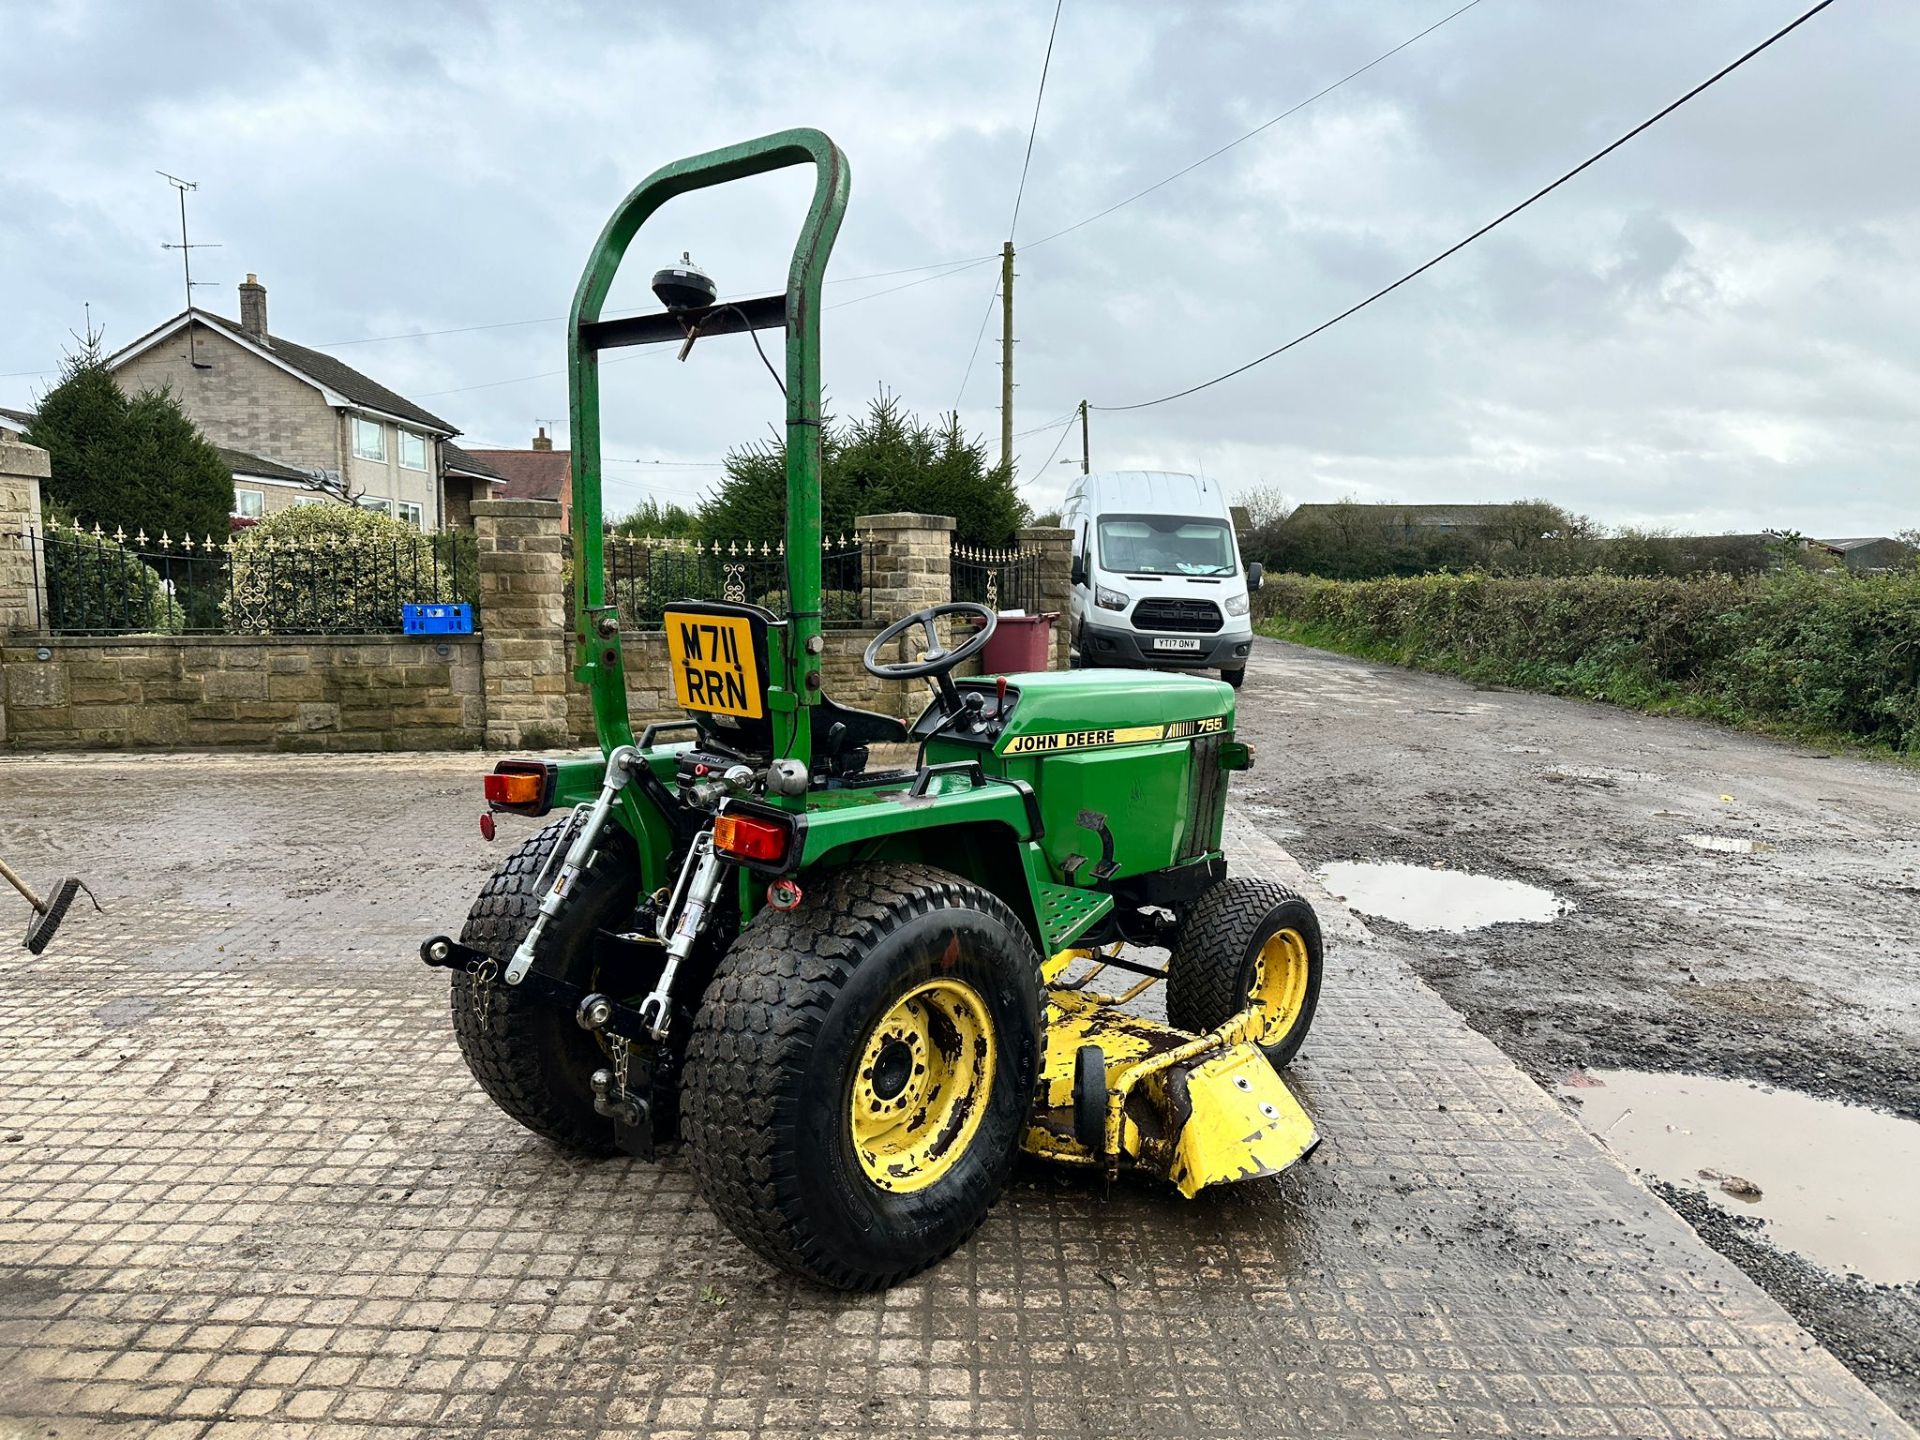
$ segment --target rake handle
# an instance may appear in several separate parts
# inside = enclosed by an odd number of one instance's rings
[[[0,859],[0,876],[10,883],[27,901],[35,911],[44,914],[49,907],[35,893],[4,861]]]

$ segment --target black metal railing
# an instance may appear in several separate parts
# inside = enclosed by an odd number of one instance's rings
[[[52,634],[383,634],[403,631],[402,606],[409,603],[478,603],[478,566],[472,535],[458,531],[388,539],[365,537],[292,545],[244,532],[228,540],[135,536],[72,527],[41,532],[29,530],[19,537],[33,554],[37,605],[43,629]]]
[[[997,611],[1023,610],[1031,614],[1040,610],[1039,553],[1020,549],[971,546],[954,541],[951,551],[951,599],[982,604]]]
[[[784,615],[788,608],[785,544],[696,541],[608,535],[604,544],[609,602],[616,605],[624,628],[652,631],[661,628],[663,612],[678,600],[703,600],[756,604]],[[869,537],[830,536],[822,555],[822,623],[825,628],[859,628],[872,623],[870,591],[874,543]]]

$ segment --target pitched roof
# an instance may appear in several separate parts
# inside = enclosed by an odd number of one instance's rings
[[[313,475],[254,454],[215,445],[223,463],[234,474],[309,485],[313,484]]]
[[[467,452],[505,478],[506,484],[494,497],[504,499],[531,499],[561,501],[566,494],[571,482],[571,457],[569,450],[480,449]]]
[[[36,418],[35,413],[0,407],[0,423],[5,423],[11,428],[18,428],[23,430],[32,424]]]
[[[1893,544],[1906,546],[1906,542],[1901,541],[1894,537],[1877,536],[1865,537],[1822,539],[1819,543],[1841,551],[1847,551],[1862,547],[1883,544]]]
[[[192,319],[224,334],[259,356],[269,358],[351,405],[379,412],[445,435],[459,434],[458,428],[333,357],[270,333],[264,346],[236,321],[197,308],[179,313],[107,358],[109,369],[145,350]]]
[[[506,478],[492,465],[480,459],[476,455],[448,441],[442,444],[444,468],[449,472],[475,476],[497,482],[504,482]]]
[[[331,356],[268,333],[267,337],[272,354],[349,401],[450,434],[459,433],[456,427]],[[195,315],[248,345],[258,344],[237,322],[196,309]]]

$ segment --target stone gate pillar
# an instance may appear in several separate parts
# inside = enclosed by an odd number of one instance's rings
[[[50,473],[49,454],[38,447],[10,442],[0,435],[0,639],[15,632],[38,632],[42,627],[39,552],[27,545],[27,532],[40,533],[43,527],[41,490]]]
[[[485,744],[490,748],[568,747],[574,742],[568,714],[570,651],[566,612],[568,539],[559,503],[533,500],[480,500],[471,505],[478,550],[482,647]]]

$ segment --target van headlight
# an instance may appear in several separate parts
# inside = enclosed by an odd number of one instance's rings
[[[1243,616],[1249,612],[1250,604],[1249,597],[1243,594],[1228,597],[1225,602],[1225,610],[1228,616]]]
[[[1127,609],[1130,602],[1127,594],[1102,586],[1095,585],[1095,602],[1101,608],[1117,611],[1123,611]]]

